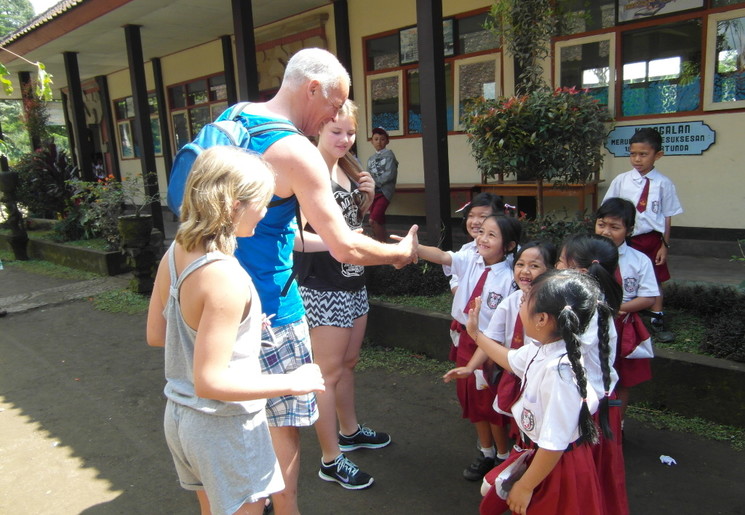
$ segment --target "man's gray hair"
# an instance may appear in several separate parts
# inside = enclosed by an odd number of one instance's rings
[[[329,90],[339,86],[342,80],[349,86],[350,80],[348,72],[333,54],[323,49],[317,48],[310,48],[300,50],[292,56],[286,67],[282,84],[293,90],[299,88],[309,80],[316,80],[320,83],[322,94],[328,99]]]

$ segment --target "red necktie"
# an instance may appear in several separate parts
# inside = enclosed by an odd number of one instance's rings
[[[464,309],[464,313],[468,314],[468,313],[472,307],[472,303],[475,298],[481,295],[487,277],[491,269],[492,268],[488,267],[484,269],[482,274],[475,285],[474,289],[469,298]]]
[[[519,312],[515,322],[510,348],[513,349],[517,349],[523,346],[524,340],[524,330],[522,321]]]
[[[639,200],[637,204],[636,209],[641,213],[645,211],[647,207],[648,197],[650,186],[650,181],[648,177],[643,177],[645,183]]]
[[[623,287],[623,280],[620,271],[620,266],[617,266],[614,272],[614,277],[617,282],[617,283]]]

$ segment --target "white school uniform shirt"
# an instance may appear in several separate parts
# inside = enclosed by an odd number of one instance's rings
[[[481,255],[468,252],[462,253],[452,253],[452,272],[460,277],[460,284],[454,296],[451,313],[453,319],[465,325],[468,317],[464,310],[473,291],[486,266]],[[488,324],[498,304],[513,291],[513,274],[507,262],[503,261],[489,266],[491,270],[487,276],[481,295],[482,302],[479,320],[479,329],[483,330]]]
[[[654,272],[652,263],[649,257],[642,253],[630,247],[625,242],[618,247],[619,259],[619,268],[622,279],[623,302],[627,302],[637,297],[655,297],[659,295],[659,290]]]
[[[459,279],[457,275],[452,273],[452,267],[449,265],[442,265],[443,273],[448,276],[451,276],[449,283],[451,291],[457,288],[459,283]],[[476,244],[474,239],[472,241],[465,243],[457,253],[465,253],[469,252],[477,254],[477,249]],[[452,255],[456,253],[451,252]]]
[[[556,451],[563,451],[573,442],[579,438],[579,417],[582,401],[576,379],[567,356],[566,346],[563,340],[542,344],[530,340],[521,348],[509,351],[508,360],[513,372],[521,378],[523,386],[522,394],[512,408],[512,414],[522,432],[541,448]],[[598,409],[598,398],[593,388],[587,388],[587,404],[592,414]]]
[[[481,332],[491,339],[501,343],[505,347],[510,348],[514,333],[515,323],[520,310],[523,296],[523,291],[519,289],[507,297],[503,302],[499,304],[486,329]],[[523,341],[527,344],[527,339]]]
[[[637,211],[633,236],[656,231],[664,234],[666,217],[684,213],[673,183],[669,178],[654,168],[645,175],[650,181],[647,209],[641,213]],[[644,177],[637,170],[633,169],[614,178],[602,202],[613,197],[619,197],[629,200],[636,206],[641,196],[645,182]]]
[[[596,311],[588,325],[587,329],[583,334],[580,339],[582,343],[581,350],[585,366],[588,383],[592,386],[598,398],[601,398],[605,396],[599,350],[598,327],[598,314]],[[614,322],[611,318],[609,321],[609,339],[610,353],[609,358],[610,378],[609,393],[613,391],[617,382],[619,377],[617,372],[613,366],[615,360],[617,340],[617,333]]]

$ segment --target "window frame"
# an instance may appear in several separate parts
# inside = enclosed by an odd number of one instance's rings
[[[495,99],[503,95],[501,80],[502,73],[501,66],[501,52],[492,53],[484,54],[458,59],[452,60],[453,72],[453,132],[462,132],[466,130],[461,123],[462,115],[460,107],[460,71],[462,66],[473,64],[489,62],[494,62],[495,66],[495,74],[494,78],[495,88]]]
[[[723,102],[713,102],[716,59],[716,35],[718,22],[730,19],[739,18],[745,18],[745,8],[713,13],[708,16],[706,25],[705,60],[703,87],[703,111],[718,111],[745,108],[745,100],[739,100]]]
[[[373,113],[372,106],[373,99],[372,96],[372,81],[393,77],[397,77],[398,87],[398,108],[399,130],[386,130],[389,136],[401,136],[405,135],[404,101],[403,71],[407,68],[398,68],[392,71],[387,71],[366,75],[366,88],[367,94],[366,105],[368,117],[368,138],[372,138],[372,131],[375,127],[372,126]]]
[[[555,87],[561,87],[560,81],[561,73],[560,49],[580,45],[605,41],[609,41],[609,48],[608,65],[610,70],[608,88],[608,101],[607,108],[610,114],[616,113],[616,85],[618,73],[617,66],[617,54],[616,47],[617,37],[616,32],[606,32],[599,34],[569,39],[564,39],[554,42],[554,78],[553,82]]]
[[[224,72],[221,72],[205,76],[195,77],[189,80],[171,84],[166,86],[166,96],[168,105],[169,123],[168,129],[170,129],[172,150],[175,154],[181,148],[176,144],[178,143],[175,130],[174,117],[183,114],[185,115],[188,134],[186,143],[192,141],[196,136],[198,131],[193,131],[191,110],[207,108],[211,119],[207,123],[214,121],[217,116],[227,107],[227,99],[223,98],[213,98],[213,80],[216,78],[223,78],[223,85],[227,79]],[[197,83],[204,80],[206,87],[206,101],[197,103],[190,103],[189,98],[193,92],[189,90],[189,86]],[[183,94],[184,106],[173,107],[173,90],[177,88],[183,88]],[[220,109],[220,113],[215,114],[215,108],[218,105]]]

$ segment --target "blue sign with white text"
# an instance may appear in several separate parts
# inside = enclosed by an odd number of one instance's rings
[[[636,131],[642,128],[653,128],[659,131],[662,136],[664,153],[668,156],[675,155],[700,155],[716,142],[716,132],[707,125],[701,121],[639,125],[616,127],[608,135],[605,145],[608,151],[616,157],[624,157],[629,156],[629,140]]]

